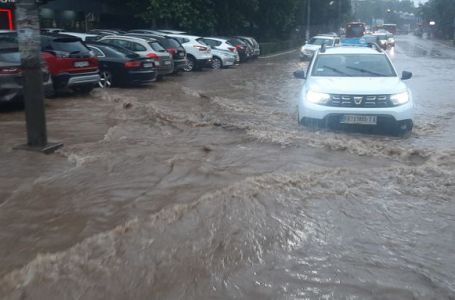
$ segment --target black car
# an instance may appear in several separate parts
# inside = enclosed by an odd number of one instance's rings
[[[160,34],[151,30],[130,30],[127,35],[139,37],[148,37],[156,39],[166,50],[166,51],[172,55],[174,62],[174,67],[175,73],[184,69],[187,63],[186,56],[186,52],[184,48],[177,39],[171,37],[164,34]]]
[[[13,103],[19,103],[23,101],[22,93],[23,84],[23,80],[20,56],[17,43],[9,41],[6,41],[10,38],[4,36],[3,40],[1,35],[0,38],[0,104]],[[42,68],[44,89],[46,94],[51,94],[52,90],[52,83],[48,69],[47,64],[43,58],[42,60]]]
[[[127,49],[117,46],[100,43],[88,43],[87,45],[95,54],[99,60],[100,78],[99,86],[103,88],[107,88],[113,85],[121,86],[128,85],[139,85],[148,83],[156,80],[158,74],[153,60],[151,59],[142,57],[136,53]]]
[[[232,45],[236,48],[239,54],[240,60],[242,62],[246,61],[251,57],[254,50],[244,41],[238,38],[236,38],[230,37],[232,38],[227,38],[227,42]]]

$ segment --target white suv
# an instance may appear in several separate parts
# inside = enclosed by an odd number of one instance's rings
[[[327,48],[330,47],[334,47],[339,45],[340,43],[340,38],[336,36],[323,35],[319,35],[314,37],[312,37],[309,42],[308,40],[305,45],[301,47],[300,54],[300,59],[303,60],[307,60],[311,59],[315,52],[319,49],[320,49],[322,44],[325,44]]]
[[[202,37],[182,34],[168,34],[168,36],[176,38],[182,45],[185,49],[187,53],[187,65],[184,70],[186,71],[190,71],[204,67],[212,68],[212,58],[211,47],[204,43]]]
[[[403,81],[412,77],[412,73],[404,71],[401,77],[399,77],[387,54],[377,47],[371,48],[370,47],[338,47],[318,50],[309,65],[307,74],[303,71],[294,72],[295,77],[306,80],[301,91],[298,104],[298,119],[299,123],[312,126],[345,124],[367,126],[379,126],[393,129],[394,133],[401,136],[410,133],[413,127],[413,102],[411,92]]]

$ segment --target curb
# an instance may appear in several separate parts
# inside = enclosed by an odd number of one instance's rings
[[[266,59],[276,57],[283,55],[289,54],[294,52],[298,50],[297,48],[295,49],[277,53],[265,56],[259,56],[259,59]]]

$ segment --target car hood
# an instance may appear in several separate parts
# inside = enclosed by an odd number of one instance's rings
[[[407,90],[407,86],[397,77],[310,77],[306,83],[306,87],[318,92],[334,94],[362,94],[366,95],[381,94],[393,94],[403,92]]]

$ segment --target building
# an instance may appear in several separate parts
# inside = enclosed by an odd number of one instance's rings
[[[85,31],[94,28],[115,28],[119,27],[126,28],[139,27],[143,23],[129,14],[130,10],[124,2],[113,0],[109,1],[95,0],[59,0],[57,1],[50,1],[46,4],[40,7],[40,22],[42,28],[61,28],[71,31]],[[0,30],[9,29],[14,29],[14,2],[17,0],[0,0]]]

